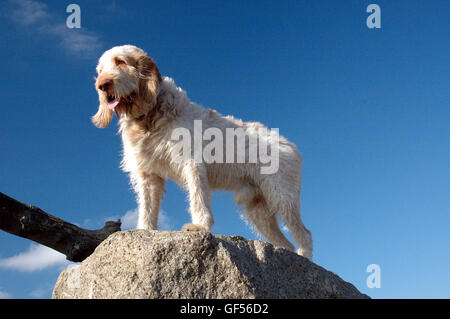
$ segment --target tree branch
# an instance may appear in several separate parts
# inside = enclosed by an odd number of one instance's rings
[[[101,242],[111,234],[120,230],[121,223],[119,218],[118,222],[110,221],[106,222],[104,228],[97,230],[86,230],[53,216],[34,206],[22,203],[0,192],[0,229],[15,235],[32,240],[46,246],[54,249],[66,255],[68,260],[76,262],[80,262],[89,256]]]

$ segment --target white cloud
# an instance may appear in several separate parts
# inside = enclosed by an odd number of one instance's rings
[[[115,221],[119,219],[120,219],[121,223],[121,231],[126,230],[135,229],[137,225],[138,215],[138,209],[133,209],[135,210],[130,210],[125,213],[125,214],[121,216],[117,215],[113,215],[105,218],[104,217],[103,222],[110,221]]]
[[[31,291],[29,295],[34,298],[41,298],[48,293],[48,289],[40,288],[37,289],[32,291]]]
[[[38,23],[41,23],[50,17],[47,6],[46,4],[35,1],[29,0],[11,0],[12,3],[16,5],[16,8],[12,12],[11,18],[17,23],[24,26],[27,26]]]
[[[121,217],[120,216],[121,223],[122,221],[121,229],[124,230],[135,229],[137,224],[138,216],[138,210],[136,207],[136,209],[128,211]]]
[[[4,291],[0,290],[0,299],[10,299],[13,297],[10,294]]]
[[[64,255],[52,249],[42,245],[36,244],[31,244],[28,250],[11,257],[0,259],[0,268],[16,270],[24,272],[31,272],[41,270],[49,267],[58,266],[64,266],[64,267],[70,263]]]
[[[127,211],[124,215],[120,216],[116,215],[108,217],[103,221],[115,220],[120,219],[122,223],[121,230],[126,230],[135,229],[137,225],[138,217],[138,208],[131,210]],[[158,229],[163,230],[168,230],[172,229],[172,225],[169,218],[164,210],[161,209],[159,213],[158,224]]]
[[[159,220],[158,225],[159,229],[164,230],[172,230],[173,228],[173,227],[170,220],[165,211],[161,210],[160,209]]]
[[[92,56],[100,50],[102,46],[97,35],[91,32],[86,31],[78,29],[68,29],[65,24],[56,24],[54,25],[49,25],[45,26],[42,30],[58,39],[61,46],[71,53],[80,56],[84,56],[88,57]]]
[[[79,57],[88,58],[99,55],[102,45],[98,35],[83,28],[79,29],[75,28],[69,29],[63,19],[58,19],[56,15],[51,13],[48,9],[47,5],[41,2],[33,0],[9,0],[15,6],[11,13],[11,19],[18,25],[31,31],[33,34],[45,37],[46,41],[49,37],[57,42],[66,52]],[[67,17],[64,13],[61,17]]]

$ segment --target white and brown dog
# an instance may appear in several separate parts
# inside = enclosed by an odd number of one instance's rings
[[[300,215],[301,170],[302,162],[301,156],[295,146],[280,135],[273,133],[265,137],[258,135],[258,130],[266,127],[256,122],[243,122],[230,116],[225,117],[213,110],[204,108],[190,101],[186,94],[181,88],[177,87],[172,79],[167,77],[162,78],[154,62],[143,50],[131,45],[113,47],[100,57],[97,69],[98,76],[95,85],[98,92],[100,103],[98,111],[92,118],[92,122],[98,127],[103,128],[109,125],[114,112],[118,116],[123,145],[122,169],[129,173],[131,182],[136,193],[139,206],[138,228],[156,230],[160,205],[163,196],[165,179],[170,178],[188,192],[192,222],[182,228],[187,231],[210,231],[214,222],[211,210],[211,193],[215,190],[226,190],[235,191],[235,202],[241,206],[256,229],[273,244],[293,251],[294,247],[281,232],[277,220],[277,215],[283,219],[298,246],[298,254],[312,259],[312,239],[310,231],[303,225]],[[276,171],[269,174],[262,174],[263,161],[249,162],[248,154],[243,161],[198,161],[189,153],[180,159],[178,143],[173,138],[173,132],[178,129],[182,129],[195,135],[195,123],[201,121],[202,134],[210,128],[226,137],[226,129],[244,129],[248,137],[257,136],[271,147],[271,154],[277,154],[278,166]],[[250,152],[251,145],[248,141],[240,147]],[[223,147],[223,157],[228,159],[226,152],[231,152]]]

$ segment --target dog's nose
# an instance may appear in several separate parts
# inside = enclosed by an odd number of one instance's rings
[[[113,81],[109,79],[99,79],[98,83],[97,84],[98,89],[102,90],[102,91],[106,92],[112,87],[113,83]]]

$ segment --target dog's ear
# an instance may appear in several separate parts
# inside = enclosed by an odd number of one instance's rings
[[[160,73],[153,60],[149,56],[143,55],[138,58],[137,63],[137,69],[139,73],[139,96],[146,104],[150,104],[152,106],[156,104],[156,101],[159,91],[160,84],[162,80]]]
[[[107,101],[102,101],[103,97],[102,95],[98,95],[100,96],[100,102],[99,107],[97,112],[91,119],[92,123],[99,128],[106,128],[109,124],[111,121],[113,116],[111,110],[108,108]]]

